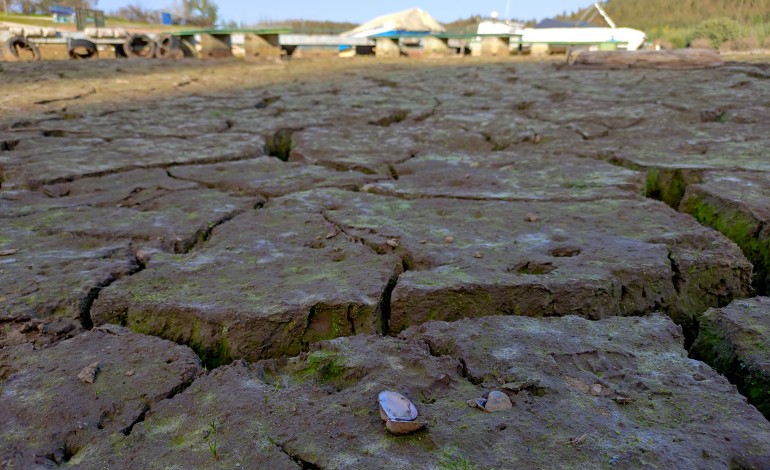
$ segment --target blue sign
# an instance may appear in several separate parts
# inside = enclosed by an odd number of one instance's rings
[[[171,13],[165,12],[161,12],[161,24],[164,25],[172,25],[172,17]]]

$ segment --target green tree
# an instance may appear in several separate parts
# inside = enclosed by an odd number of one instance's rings
[[[185,19],[187,24],[193,24],[203,26],[212,26],[218,21],[218,7],[212,0],[182,0],[182,5]]]

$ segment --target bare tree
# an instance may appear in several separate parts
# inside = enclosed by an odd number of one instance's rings
[[[133,22],[148,23],[158,23],[158,15],[156,11],[143,8],[138,2],[136,4],[124,6],[111,13],[111,16]]]

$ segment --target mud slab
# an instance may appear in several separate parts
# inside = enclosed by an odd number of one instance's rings
[[[176,180],[168,176],[164,170],[136,170],[107,176],[80,179],[73,182],[46,185],[40,189],[50,198],[39,209],[28,214],[23,214],[31,204],[21,199],[16,205],[12,202],[5,204],[19,216],[6,220],[11,227],[18,227],[44,234],[68,234],[74,237],[87,237],[109,241],[122,239],[134,242],[136,245],[176,252],[185,252],[207,237],[212,228],[240,213],[262,203],[262,199],[233,196],[189,182]]]
[[[355,243],[324,218],[320,211],[310,211],[289,207],[273,207],[269,204],[266,208],[246,213],[215,229],[206,247],[186,256],[156,254],[145,270],[102,292],[94,306],[92,316],[95,324],[121,323],[136,331],[156,335],[192,346],[208,365],[218,365],[239,358],[255,359],[297,353],[315,341],[353,334],[384,332],[383,309],[387,309],[392,280],[402,269],[401,260],[393,254],[379,255],[360,243]]]
[[[720,309],[710,309],[700,318],[700,332],[691,351],[693,356],[706,362],[737,385],[739,389],[766,417],[770,418],[770,300],[766,296],[735,301],[728,306]]]
[[[128,243],[119,241],[110,243],[86,237],[75,238],[65,235],[42,236],[31,231],[3,225],[0,229],[0,249],[4,255],[0,257],[0,275],[3,279],[0,289],[0,346],[18,343],[29,333],[38,329],[40,320],[46,323],[58,319],[66,319],[70,326],[60,325],[62,335],[89,323],[89,311],[96,294],[102,287],[139,269],[139,265]]]
[[[419,156],[394,167],[398,180],[389,180],[368,184],[364,189],[369,192],[402,197],[409,199],[441,197],[476,200],[540,201],[569,201],[628,198],[640,198],[644,190],[642,173],[621,168],[602,162],[564,155],[554,156],[530,155],[507,152],[498,152],[493,154],[481,155],[458,154],[454,153]]]
[[[128,435],[154,404],[179,392],[203,372],[199,359],[189,348],[158,339],[132,333],[125,328],[109,325],[85,333],[42,350],[34,350],[29,343],[0,350],[0,389],[2,396],[0,440],[0,460],[11,468],[27,468],[65,463],[76,464],[78,451],[101,440],[108,442],[117,435]],[[95,376],[87,377],[81,371],[96,363]]]
[[[594,319],[614,315],[636,315],[663,309],[688,331],[692,329],[695,317],[711,305],[717,306],[748,294],[751,268],[734,243],[658,202],[647,200],[604,200],[588,202],[536,202],[472,201],[440,198],[409,200],[365,194],[352,194],[331,190],[296,193],[273,203],[302,204],[309,210],[320,210],[346,234],[379,252],[396,252],[403,260],[407,271],[400,276],[392,295],[389,329],[392,333],[428,320],[449,320],[494,314],[545,316],[576,314]]]
[[[429,123],[401,123],[408,116],[402,112],[396,111],[370,123],[330,128],[319,127],[310,128],[294,133],[291,153],[289,159],[293,161],[303,161],[336,169],[355,170],[367,173],[391,174],[390,167],[408,160],[421,153],[441,151],[476,151],[493,148],[482,135],[463,132],[455,127],[434,125]]]
[[[717,67],[725,64],[724,60],[717,51],[702,49],[682,49],[684,50],[662,51],[589,51],[579,54],[573,64],[578,67],[584,67],[608,69],[628,68],[649,69],[684,69]]]
[[[770,108],[757,108],[750,110],[734,110],[727,105],[681,111],[683,123],[671,123],[671,118],[631,129],[618,131],[598,145],[595,156],[629,168],[647,171],[647,195],[664,201],[676,209],[688,185],[699,182],[703,174],[709,171],[738,171],[769,172],[770,168],[766,158],[768,142],[764,124],[770,117]],[[640,134],[660,136],[649,140],[633,139]],[[738,111],[748,114],[744,118],[747,122],[736,123]],[[757,118],[748,118],[749,114],[758,114]]]
[[[694,216],[700,223],[715,228],[737,244],[754,266],[754,285],[759,293],[766,294],[770,288],[770,173],[754,172],[709,172],[701,176],[700,183],[688,185],[679,209]]]
[[[3,167],[4,187],[11,189],[37,188],[42,185],[64,181],[87,175],[95,176],[115,172],[141,168],[168,166],[189,163],[201,163],[243,159],[263,155],[264,143],[262,136],[239,133],[228,133],[184,139],[165,137],[150,138],[142,137],[104,140],[100,138],[86,139],[78,137],[42,137],[24,140],[14,152],[0,156],[0,163]]]
[[[642,318],[615,318],[592,322],[576,317],[542,320],[517,317],[494,317],[447,323],[433,322],[406,331],[401,339],[359,336],[318,343],[311,352],[292,359],[251,364],[236,362],[198,380],[184,392],[153,407],[142,426],[111,444],[103,442],[82,451],[81,465],[89,469],[106,462],[116,466],[145,462],[200,466],[215,461],[230,466],[256,461],[284,468],[292,459],[305,468],[475,467],[482,468],[543,467],[583,468],[643,466],[717,468],[754,464],[758,469],[770,463],[770,424],[724,379],[704,364],[687,359],[680,330],[663,315]],[[386,431],[377,409],[376,396],[382,390],[399,390],[415,403],[426,428],[411,436],[394,437]],[[505,390],[515,404],[511,410],[491,414],[468,406],[466,402],[492,390]],[[216,458],[209,444],[216,440]]]
[[[316,188],[334,187],[351,190],[358,190],[365,184],[384,179],[385,176],[368,175],[354,171],[335,171],[323,167],[294,162],[284,162],[272,157],[262,157],[256,159],[210,165],[194,165],[171,168],[168,173],[179,179],[197,182],[209,187],[232,193],[268,197],[275,197],[298,191]]]
[[[711,306],[720,306],[748,293],[751,268],[734,243],[657,202],[646,200],[607,200],[569,203],[473,201],[440,198],[411,200],[329,189],[303,192],[272,200],[265,208],[238,217],[214,231],[206,247],[188,256],[156,255],[144,271],[103,290],[91,314],[96,324],[110,322],[191,345],[205,360],[220,363],[239,358],[255,359],[299,352],[314,340],[366,332],[396,333],[410,326],[434,319],[451,320],[495,314],[545,316],[576,314],[595,319],[613,315],[638,315],[662,309],[693,334],[697,315]]]

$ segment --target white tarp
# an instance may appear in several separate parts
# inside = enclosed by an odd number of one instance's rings
[[[399,12],[378,17],[371,20],[349,31],[342,33],[342,36],[349,37],[367,37],[391,31],[431,32],[436,33],[445,32],[445,28],[432,17],[431,15],[419,8],[415,8]]]

